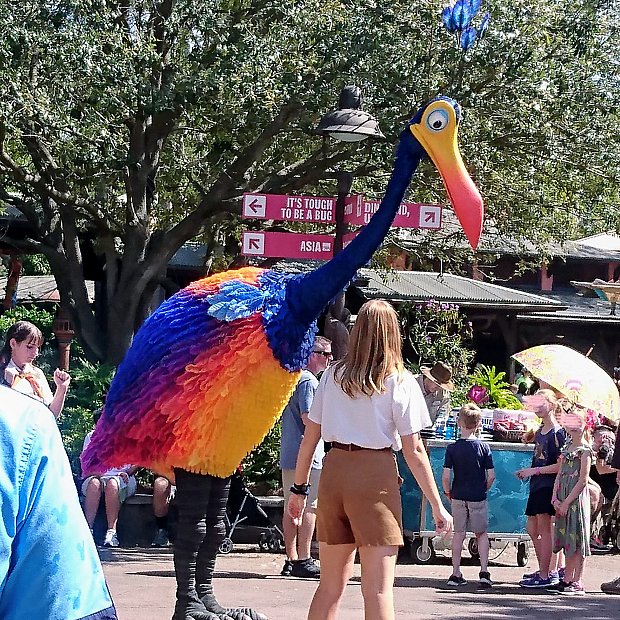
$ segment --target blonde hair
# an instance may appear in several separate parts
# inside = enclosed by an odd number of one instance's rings
[[[472,403],[469,403],[462,406],[459,412],[458,416],[467,430],[474,430],[479,426],[482,418],[482,412],[476,404]]]
[[[373,300],[365,303],[360,310],[350,336],[349,348],[345,358],[335,365],[334,378],[349,397],[354,398],[361,394],[368,396],[384,392],[385,382],[390,375],[397,373],[400,379],[404,370],[401,347],[400,329],[398,317],[392,306],[384,300]]]
[[[554,416],[558,416],[562,409],[561,403],[552,389],[543,388],[536,391],[536,395],[540,395],[544,397],[550,405],[549,413],[550,413]]]

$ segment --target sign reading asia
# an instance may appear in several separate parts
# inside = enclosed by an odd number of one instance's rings
[[[331,235],[273,232],[269,231],[244,231],[242,235],[242,255],[249,256],[330,260],[333,255],[334,239]]]

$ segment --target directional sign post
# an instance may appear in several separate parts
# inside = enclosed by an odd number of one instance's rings
[[[243,197],[243,205],[242,214],[243,218],[329,224],[335,224],[337,199],[328,197],[276,195],[272,194],[246,193]],[[286,233],[266,231],[245,231],[242,238],[242,254],[247,256],[293,258],[329,260],[333,256],[335,239],[333,235]],[[402,202],[393,223],[394,227],[429,229],[440,229],[442,224],[442,205]],[[344,224],[360,227],[367,224],[380,205],[380,201],[365,201],[362,196],[353,195],[345,198],[344,207]],[[360,231],[356,231],[343,235],[344,246],[348,244]]]

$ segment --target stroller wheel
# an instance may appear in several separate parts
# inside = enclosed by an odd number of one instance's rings
[[[226,554],[230,553],[233,549],[234,545],[231,539],[227,537],[222,540],[222,541],[219,547],[219,552],[222,554]]]
[[[258,545],[260,550],[265,552],[269,550],[268,537],[266,533],[262,533],[259,539]]]
[[[282,542],[278,536],[272,535],[269,539],[267,543],[269,551],[274,552],[279,552],[282,548]]]

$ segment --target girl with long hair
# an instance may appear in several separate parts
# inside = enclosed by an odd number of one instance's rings
[[[44,340],[43,336],[38,327],[27,321],[17,321],[7,331],[4,345],[0,351],[0,382],[17,391],[43,402],[52,412],[56,419],[60,416],[70,381],[70,374],[57,368],[54,373],[54,380],[56,389],[53,395],[43,371],[34,365],[34,361],[38,355]]]
[[[321,576],[308,615],[308,620],[335,620],[343,593],[353,570],[355,553],[358,549],[362,568],[362,591],[366,619],[389,620],[394,618],[393,586],[398,547],[403,544],[399,477],[393,450],[402,450],[406,461],[431,505],[438,531],[449,532],[452,527],[452,518],[443,507],[419,431],[431,424],[424,398],[415,377],[404,368],[398,317],[392,307],[384,300],[372,300],[362,306],[352,331],[349,348],[345,358],[326,370],[317,389],[298,456],[295,479],[288,507],[289,514],[297,524],[302,521],[313,452],[320,438],[333,445],[325,459],[318,492],[317,535],[320,546]]]

